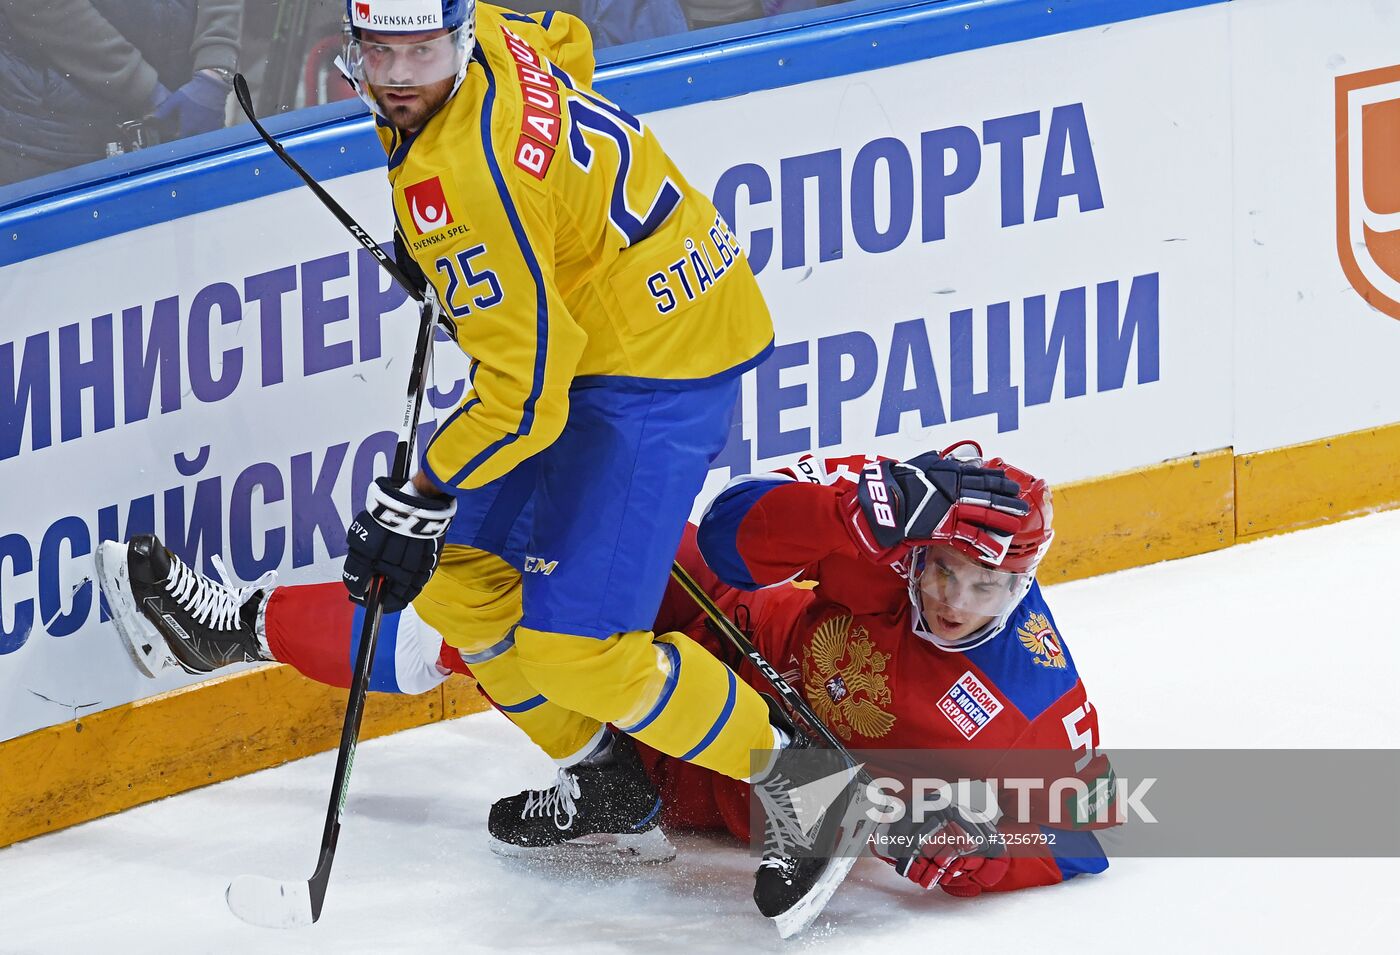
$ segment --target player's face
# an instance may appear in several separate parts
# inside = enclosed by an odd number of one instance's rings
[[[445,103],[455,87],[459,64],[455,31],[436,30],[417,34],[379,34],[369,31],[363,33],[360,44],[364,75],[384,116],[403,132],[415,132]]]
[[[955,642],[971,635],[995,619],[995,615],[979,612],[1008,601],[1008,576],[987,570],[951,548],[930,547],[925,560],[925,568],[920,579],[920,599],[927,626],[940,639]]]

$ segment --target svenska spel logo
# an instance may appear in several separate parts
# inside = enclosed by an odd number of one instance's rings
[[[440,0],[356,0],[352,7],[352,26],[358,28],[416,29],[426,30],[440,28],[442,24],[442,5]]]
[[[420,235],[425,235],[443,228],[453,223],[454,219],[446,198],[442,184],[438,176],[405,188],[405,197],[412,220]]]
[[[1372,307],[1393,318],[1400,319],[1400,65],[1336,77],[1337,205],[1337,239],[1340,264],[1353,287]]]

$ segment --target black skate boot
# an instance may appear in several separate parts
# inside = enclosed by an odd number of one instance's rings
[[[660,863],[672,860],[676,851],[658,825],[662,803],[643,767],[631,739],[618,735],[613,743],[611,762],[562,768],[552,789],[530,790],[496,801],[490,811],[488,825],[490,849],[501,856],[582,863]]]
[[[233,585],[219,557],[213,559],[223,581],[215,581],[199,573],[165,549],[154,535],[140,535],[125,544],[110,541],[100,544],[95,557],[98,580],[120,635],[137,668],[152,678],[171,665],[193,674],[204,674],[234,663],[271,660],[262,631],[260,615],[276,576],[272,571],[250,587]]]
[[[775,758],[767,773],[751,784],[764,813],[764,852],[755,876],[754,900],[761,913],[774,921],[785,939],[805,928],[819,914],[851,868],[876,826],[865,812],[871,804],[863,786],[856,782],[858,770],[834,751],[822,748],[794,726],[775,700],[768,697],[772,721],[791,741]]]

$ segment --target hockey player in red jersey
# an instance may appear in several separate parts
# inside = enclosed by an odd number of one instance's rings
[[[677,558],[721,608],[745,627],[765,657],[802,691],[815,711],[853,750],[935,750],[946,767],[949,752],[1054,751],[1086,782],[1107,774],[1106,760],[1097,754],[1098,721],[1033,575],[1053,536],[1050,492],[1043,481],[998,459],[985,463],[1017,482],[1025,517],[1006,508],[970,509],[915,545],[881,521],[880,501],[901,496],[900,481],[938,484],[944,452],[901,463],[877,458],[800,459],[793,467],[732,481],[710,505],[697,529],[688,527]],[[206,580],[205,587],[228,589],[222,610],[236,636],[224,647],[168,646],[153,630],[141,630],[151,641],[129,649],[144,671],[158,669],[162,660],[198,670],[254,658],[282,661],[324,684],[348,686],[354,651],[353,609],[338,584],[286,587],[259,594]],[[922,852],[876,852],[907,879],[960,896],[1050,884],[1108,865],[1091,832],[1004,819],[997,825],[1002,838],[1045,849],[992,856],[937,848]],[[727,829],[742,840],[749,835],[748,785],[639,746],[641,764],[662,797],[665,826],[688,829]],[[410,610],[386,617],[370,685],[376,691],[423,693],[454,672],[470,673],[470,663]],[[666,592],[655,625],[689,634],[762,690],[763,679],[712,631],[699,607],[674,584]],[[119,623],[121,596],[108,593]],[[798,578],[816,582],[815,587],[791,585]]]
[[[852,750],[939,750],[940,766],[959,768],[951,751],[1036,752],[1036,765],[1075,775],[1089,787],[1109,773],[1106,759],[1098,754],[1098,720],[1034,576],[1053,538],[1051,494],[1044,481],[997,458],[985,463],[1018,483],[1029,512],[1008,534],[965,521],[946,528],[928,543],[912,544],[862,520],[863,502],[907,466],[866,456],[821,460],[808,455],[789,469],[735,480],[711,503],[699,525],[698,549],[719,580],[706,588],[746,621],[766,659],[781,672],[793,674],[814,710]],[[1095,837],[1086,830],[1040,825],[1060,815],[1033,800],[1030,818],[999,821],[1002,840],[1045,849],[996,858],[942,852],[886,859],[913,881],[961,896],[1048,884],[1108,866]],[[717,816],[736,834],[745,835],[749,815],[743,788],[713,776],[709,780],[670,760],[661,760],[666,776],[662,793],[675,812],[687,806],[694,817]],[[927,475],[929,459],[982,450],[969,444],[940,456],[923,455],[908,464]],[[783,584],[799,578],[817,582],[812,591]]]

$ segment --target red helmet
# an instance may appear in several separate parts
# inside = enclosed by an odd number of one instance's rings
[[[1051,493],[1045,481],[998,458],[984,460],[980,446],[967,440],[946,448],[939,456],[974,462],[988,468],[1001,469],[1022,488],[1017,497],[1029,505],[1029,511],[1012,535],[989,533],[990,539],[1005,546],[998,554],[992,556],[969,541],[956,539],[925,547],[914,547],[902,568],[914,612],[912,622],[914,634],[949,652],[966,652],[995,637],[1031,588],[1037,567],[1053,539]],[[924,616],[924,595],[938,603],[989,619],[977,631],[956,639],[940,636]],[[982,587],[966,583],[967,574],[954,566],[958,560],[938,557],[939,547],[955,550],[961,559],[984,569],[971,571],[973,576],[982,578]],[[996,582],[998,586],[986,587],[987,582]]]
[[[1007,477],[1022,487],[1018,498],[1029,505],[1030,510],[1013,536],[1001,561],[994,561],[968,543],[956,542],[952,545],[978,562],[1008,573],[1033,574],[1053,539],[1053,511],[1051,490],[1043,478],[1039,478],[997,457],[984,462],[984,467],[1004,470]],[[962,441],[944,450],[940,456],[949,457],[983,459],[981,446],[974,441]],[[976,451],[972,454],[961,453],[969,450]]]

